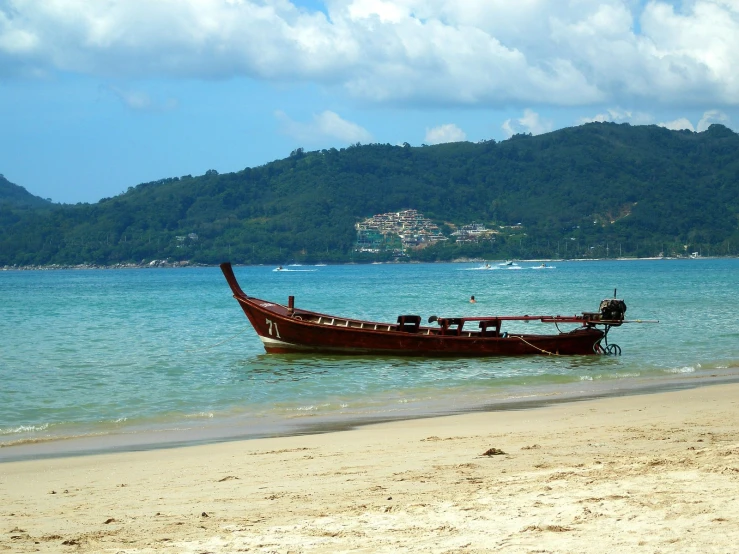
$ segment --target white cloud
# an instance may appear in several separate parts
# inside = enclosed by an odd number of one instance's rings
[[[372,134],[358,124],[343,119],[336,113],[328,110],[314,115],[312,121],[305,123],[293,120],[283,111],[275,111],[275,116],[281,124],[282,132],[301,142],[308,144],[319,144],[327,139],[338,140],[345,143],[354,143],[358,142],[367,143],[372,141]]]
[[[652,123],[654,118],[650,114],[638,111],[628,110],[617,108],[608,108],[605,113],[599,113],[591,117],[582,117],[577,120],[576,124],[580,125],[593,122],[604,122],[627,123],[635,125],[643,125]]]
[[[703,132],[714,123],[720,123],[727,124],[730,118],[720,110],[710,110],[703,113],[703,115],[695,127],[692,124],[687,118],[680,118],[670,122],[658,123],[658,125],[672,130],[676,130],[687,129],[691,131]]]
[[[695,131],[695,130],[691,122],[686,118],[680,118],[673,121],[667,122],[658,123],[657,125],[671,130],[684,130]]]
[[[727,123],[729,119],[727,115],[721,111],[715,110],[711,110],[704,113],[702,117],[697,126],[697,131],[702,132],[708,129],[709,126],[713,123]]]
[[[465,141],[466,139],[466,133],[455,124],[444,124],[430,129],[427,128],[424,142],[428,144],[436,144]]]
[[[628,123],[638,125],[649,124],[653,122],[653,118],[650,114],[617,108],[606,110],[606,113],[599,113],[592,117],[586,117],[578,119],[577,124],[581,124],[593,122],[605,122]],[[685,129],[700,132],[704,131],[713,123],[719,123],[728,124],[730,118],[723,112],[719,110],[710,110],[703,113],[703,116],[695,127],[689,119],[683,117],[670,121],[657,123],[658,126],[673,130],[680,130]]]
[[[518,119],[508,119],[503,123],[502,128],[506,135],[509,137],[519,133],[530,133],[533,135],[537,135],[549,132],[553,129],[553,123],[548,120],[542,119],[539,114],[530,109],[525,109],[522,117]]]
[[[347,10],[352,19],[357,20],[372,18],[378,18],[381,22],[399,23],[410,15],[404,8],[401,2],[393,2],[382,0],[364,0],[360,2],[358,1],[348,3]]]
[[[288,0],[61,0],[0,0],[0,74],[20,76],[73,72],[109,78],[228,78],[239,76],[276,81],[307,81],[340,88],[355,97],[374,102],[407,102],[443,105],[524,106],[539,103],[561,106],[661,104],[738,106],[739,98],[739,10],[736,0],[689,0],[677,11],[671,1],[599,0],[521,0],[326,0],[326,13],[297,7]]]
[[[577,125],[580,125],[588,123],[598,122],[602,123],[603,122],[610,122],[611,120],[609,115],[604,113],[599,113],[594,116],[590,117],[583,117],[579,118],[576,122]]]

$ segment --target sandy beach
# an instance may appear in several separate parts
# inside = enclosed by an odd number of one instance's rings
[[[233,442],[184,448],[0,463],[0,550],[11,552],[211,553],[232,552],[539,552],[735,552],[739,532],[739,385],[717,385],[682,391],[568,403],[527,410],[471,414],[374,425],[344,432]]]

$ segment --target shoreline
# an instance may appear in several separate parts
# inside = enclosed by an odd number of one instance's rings
[[[388,552],[403,550],[411,552],[591,552],[596,539],[599,551],[732,551],[739,537],[739,499],[735,493],[739,475],[739,384],[733,383],[654,393],[555,404],[540,408],[473,413],[368,425],[351,431],[238,441],[170,449],[22,461],[3,463],[0,481],[0,510],[7,529],[0,536],[0,548],[15,551],[57,552],[70,545],[78,552],[232,552],[236,551],[323,552],[347,551]]]
[[[235,423],[227,418],[219,418],[210,425],[183,429],[174,423],[166,428],[153,428],[142,431],[119,432],[55,437],[42,437],[0,444],[0,467],[8,463],[39,459],[52,459],[134,452],[155,451],[235,442],[314,435],[351,431],[379,424],[418,421],[478,413],[499,413],[546,409],[553,406],[615,398],[634,397],[723,385],[739,384],[739,375],[735,368],[721,371],[713,369],[711,374],[696,375],[692,373],[678,374],[669,378],[652,378],[640,381],[586,382],[573,383],[566,389],[561,385],[538,389],[534,395],[501,397],[495,400],[459,408],[430,408],[431,402],[413,411],[389,416],[375,415],[364,416],[328,415],[289,419],[275,419],[250,427],[250,421],[239,420]]]
[[[146,269],[200,267],[218,267],[218,263],[212,264],[193,262],[186,260],[180,261],[155,260],[148,262],[135,263],[131,262],[123,262],[107,265],[103,265],[91,263],[73,264],[61,264],[14,266],[0,266],[0,271],[44,271],[67,270],[106,270],[129,269]],[[677,257],[666,256],[662,257],[632,257],[598,258],[518,258],[514,261],[527,263],[546,262],[586,262],[613,261],[694,260],[736,259],[738,256],[702,256],[695,258],[689,256]],[[358,265],[378,265],[431,264],[449,263],[453,264],[495,262],[507,261],[506,259],[480,258],[461,258],[449,260],[428,262],[413,260],[407,261],[359,262],[352,261],[323,264],[327,266]],[[251,264],[234,263],[234,267],[269,267],[286,264],[273,263]],[[315,266],[315,263],[306,262],[298,265]]]

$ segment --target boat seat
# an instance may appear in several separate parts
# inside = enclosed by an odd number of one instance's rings
[[[480,331],[481,337],[499,337],[500,335],[501,319],[495,319],[493,320],[484,320],[479,322]]]
[[[437,323],[441,326],[440,333],[442,335],[461,335],[462,329],[464,323],[461,318],[439,318]],[[450,329],[448,327],[456,325],[456,328]]]
[[[397,321],[397,330],[402,332],[413,333],[417,333],[419,330],[421,321],[421,317],[417,315],[399,315]]]

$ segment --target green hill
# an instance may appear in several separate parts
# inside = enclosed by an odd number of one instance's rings
[[[449,242],[409,253],[411,258],[428,260],[475,256],[484,258],[644,256],[680,254],[699,250],[704,254],[735,254],[739,248],[739,135],[718,124],[704,132],[672,131],[659,127],[595,123],[538,136],[518,135],[504,142],[458,143],[418,147],[375,144],[311,152],[295,151],[288,158],[223,176],[212,170],[199,177],[187,176],[138,185],[122,195],[90,205],[63,206],[53,210],[19,210],[5,204],[0,207],[0,265],[23,264],[136,262],[167,258],[212,264],[227,259],[240,263],[284,263],[290,261],[337,261],[383,259],[391,254],[361,255],[353,251],[356,222],[374,214],[414,208],[449,232],[454,225],[478,222],[500,231],[495,241],[462,246]]]
[[[52,202],[30,194],[24,187],[12,183],[5,178],[4,175],[0,174],[0,206],[11,207],[16,208],[20,207],[41,208],[47,208],[53,206]]]

